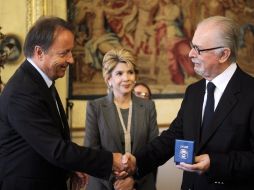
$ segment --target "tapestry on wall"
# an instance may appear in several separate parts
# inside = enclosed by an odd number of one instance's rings
[[[137,58],[137,64],[139,68],[139,72],[138,79],[149,85],[155,98],[169,98],[182,96],[187,85],[196,81],[199,79],[193,70],[193,66],[188,56],[190,49],[189,43],[192,37],[197,23],[204,18],[214,15],[222,15],[231,17],[238,21],[241,27],[241,44],[239,61],[239,65],[249,73],[254,74],[254,62],[251,57],[254,53],[254,2],[250,0],[222,0],[212,0],[208,2],[205,0],[181,0],[177,1],[171,0],[68,0],[68,18],[75,26],[75,36],[76,34],[75,47],[73,53],[75,60],[75,64],[70,67],[69,76],[69,98],[78,99],[89,99],[98,97],[106,94],[106,86],[102,76],[101,67],[102,59],[104,54],[113,48],[123,47],[131,50]]]

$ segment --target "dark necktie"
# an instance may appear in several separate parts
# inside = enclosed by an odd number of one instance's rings
[[[60,107],[58,106],[61,106],[58,101],[57,98],[57,92],[55,87],[55,83],[53,80],[51,87],[50,86],[51,93],[55,102],[55,104],[57,108],[58,113],[60,117],[62,125],[62,127],[64,127],[63,120],[61,114]]]
[[[53,82],[50,88],[51,92],[52,95],[55,102],[55,103],[57,110],[61,123],[62,127],[63,135],[65,139],[70,139],[70,132],[68,126],[64,124],[66,120],[66,115],[65,117],[64,109],[62,105],[61,101],[59,97],[53,81]]]
[[[51,93],[53,97],[53,98],[55,101],[56,103],[56,93],[55,82],[53,81],[51,86],[50,87]]]
[[[202,130],[202,137],[203,137],[205,132],[206,132],[209,125],[211,123],[214,112],[214,91],[216,86],[211,82],[208,82],[207,87],[207,97],[205,109],[203,117]]]
[[[57,99],[57,95],[55,94],[57,94],[55,86],[55,82],[53,80],[51,87],[50,86],[51,93],[57,107],[57,108],[59,112],[59,109]]]

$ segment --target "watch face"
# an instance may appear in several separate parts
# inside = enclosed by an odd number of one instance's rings
[[[21,46],[21,44],[18,38],[14,35],[4,35],[4,37],[1,41],[0,46],[1,57],[5,58],[6,60],[3,62],[6,63],[13,62],[17,60],[18,60],[19,56],[20,57],[22,49]]]

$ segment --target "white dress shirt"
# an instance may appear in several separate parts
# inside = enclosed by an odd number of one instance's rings
[[[216,87],[214,93],[214,110],[216,110],[216,108],[224,91],[226,87],[233,75],[237,68],[237,67],[236,63],[232,63],[226,70],[216,77],[211,81]],[[205,108],[207,97],[207,88],[206,90],[203,102],[202,117],[203,118]],[[206,86],[209,81],[207,79],[206,84]]]

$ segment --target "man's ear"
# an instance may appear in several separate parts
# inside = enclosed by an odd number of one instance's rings
[[[228,61],[229,58],[231,54],[231,50],[228,48],[224,48],[220,55],[219,62],[223,63],[227,61]]]
[[[38,60],[42,60],[43,54],[44,52],[40,46],[35,46],[34,51],[34,55]]]

